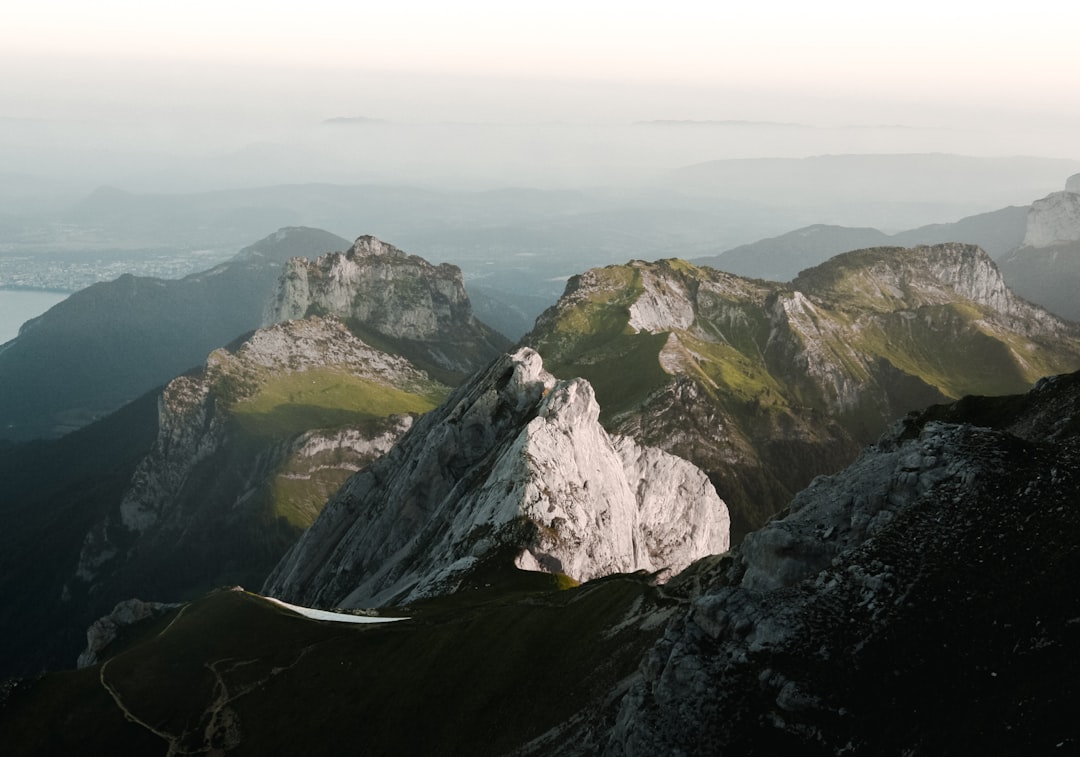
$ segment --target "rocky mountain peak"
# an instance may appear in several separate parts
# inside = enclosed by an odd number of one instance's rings
[[[1044,198],[1033,203],[1028,213],[1027,226],[1023,246],[1037,248],[1080,241],[1080,182],[1080,174],[1069,179],[1067,191],[1053,193]]]
[[[349,256],[354,258],[366,256],[378,256],[407,257],[407,253],[392,245],[384,242],[371,235],[362,235],[356,239],[349,252]]]
[[[963,300],[992,310],[1009,321],[1009,327],[1026,334],[1060,331],[1061,323],[1047,313],[1016,296],[1009,288],[997,266],[987,253],[977,246],[957,242],[909,248],[875,248],[842,254],[819,266],[802,272],[792,283],[792,287],[824,301],[845,300],[845,308],[856,306],[884,313],[897,312],[952,303]]]
[[[301,318],[311,315],[333,315],[359,328],[393,340],[407,340],[417,348],[407,352],[410,358],[461,374],[470,372],[489,360],[505,346],[505,340],[475,319],[459,268],[448,264],[435,265],[370,236],[361,236],[348,251],[328,253],[313,260],[295,258],[288,261],[281,275],[277,292],[268,305],[264,318],[266,324]]]
[[[642,661],[639,677],[622,701],[607,753],[627,754],[749,752],[763,744],[814,753],[909,751],[955,739],[946,751],[966,751],[976,739],[982,751],[1054,751],[1073,740],[1072,698],[1058,687],[1040,685],[1047,671],[1073,670],[1075,658],[1077,597],[1061,588],[1077,560],[1077,425],[1067,420],[1075,415],[1080,375],[1043,380],[1026,397],[972,397],[906,417],[841,474],[817,479],[794,499],[786,513],[751,535],[699,581],[710,584]],[[982,711],[1003,714],[954,735],[974,700]],[[1047,722],[1066,723],[1047,738]],[[905,727],[895,728],[897,712],[905,712]]]
[[[679,570],[702,556],[728,549],[728,513],[706,476],[690,463],[627,438],[612,437],[598,424],[599,409],[590,384],[582,379],[559,381],[545,370],[537,352],[527,348],[497,359],[438,408],[424,416],[387,456],[353,477],[327,505],[322,514],[270,576],[265,592],[307,604],[347,607],[399,602],[456,590],[480,565],[509,558],[520,568],[560,573],[582,581],[617,572]]]
[[[1065,189],[1067,192],[1080,193],[1080,174],[1071,175],[1067,180]]]

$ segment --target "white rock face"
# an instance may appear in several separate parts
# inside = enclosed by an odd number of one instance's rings
[[[1080,241],[1080,185],[1080,175],[1069,178],[1069,191],[1057,192],[1033,203],[1028,213],[1027,226],[1023,246],[1036,248]]]
[[[590,385],[582,379],[560,382],[543,370],[539,355],[527,348],[499,360],[420,421],[385,458],[351,479],[268,580],[263,592],[303,604],[350,607],[404,602],[454,590],[480,562],[508,554],[520,568],[563,573],[582,581],[617,572],[644,570],[669,575],[705,555],[727,551],[729,526],[727,510],[705,475],[688,462],[625,438],[610,438],[598,422],[599,409]]]
[[[301,318],[311,314],[335,316],[394,340],[406,340],[439,367],[463,374],[471,373],[502,351],[506,340],[475,319],[459,268],[448,264],[435,265],[370,236],[362,236],[348,251],[330,253],[313,260],[294,258],[287,263],[281,276],[277,293],[268,304],[264,316],[264,325]]]
[[[689,293],[677,278],[657,276],[652,269],[640,268],[642,277],[643,291],[630,307],[629,325],[637,331],[644,331],[658,333],[675,329],[689,329],[696,317],[694,304]]]
[[[419,340],[436,338],[454,322],[471,320],[471,307],[464,289],[460,270],[450,265],[436,266],[370,236],[359,237],[349,251],[326,254],[313,262],[300,257],[289,260],[282,275],[277,296],[269,305],[265,320],[270,323],[306,317],[311,309],[343,318],[355,318],[389,336]]]
[[[128,599],[117,604],[111,613],[96,620],[87,630],[87,646],[77,659],[77,667],[81,669],[100,663],[99,654],[118,637],[120,630],[125,627],[166,612],[180,605],[174,604],[167,604],[155,602],[147,602],[137,599]]]

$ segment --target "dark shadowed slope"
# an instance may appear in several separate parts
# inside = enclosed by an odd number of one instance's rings
[[[234,259],[210,270],[175,281],[126,275],[112,282],[97,284],[76,293],[41,316],[25,324],[18,337],[0,348],[0,437],[19,440],[60,435],[108,413],[176,375],[200,364],[211,350],[223,346],[260,325],[266,300],[273,294],[284,261],[294,256],[312,256],[349,246],[347,241],[318,229],[286,228],[241,251]]]

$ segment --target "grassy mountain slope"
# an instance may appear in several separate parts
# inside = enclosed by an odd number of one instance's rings
[[[156,742],[160,750],[224,750],[237,754],[283,753],[340,754],[362,746],[365,753],[437,753],[500,754],[575,718],[588,700],[601,696],[634,670],[643,651],[656,637],[663,598],[641,578],[619,577],[561,591],[556,576],[516,572],[487,575],[485,583],[452,598],[401,609],[411,619],[388,624],[359,625],[312,621],[243,591],[218,591],[184,607],[179,614],[133,628],[104,665],[83,671],[56,674],[18,686],[0,706],[0,745],[19,753],[83,750],[132,751]],[[47,712],[66,711],[72,728],[40,729],[33,724]]]

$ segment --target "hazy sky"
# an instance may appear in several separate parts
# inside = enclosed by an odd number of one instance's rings
[[[824,97],[856,97],[890,101],[1025,107],[1074,119],[1079,111],[1075,77],[1080,68],[1080,2],[1042,2],[1025,8],[1014,3],[910,0],[904,3],[834,2],[601,2],[549,0],[543,3],[445,2],[344,3],[337,0],[276,1],[200,0],[178,3],[114,0],[40,0],[9,4],[4,13],[3,47],[9,56],[45,56],[104,61],[169,60],[283,66],[312,72],[321,68],[585,81],[668,84],[739,91],[802,92]],[[669,116],[716,116],[721,108],[700,105],[697,112]],[[781,116],[779,104],[770,104],[766,116]],[[35,72],[24,69],[17,75],[33,79]]]
[[[1080,2],[1051,0],[1035,4],[911,0],[888,4],[865,2],[563,2],[386,2],[197,0],[181,3],[114,0],[41,0],[7,4],[0,33],[0,116],[12,160],[51,140],[71,151],[81,138],[101,150],[193,151],[238,150],[253,142],[298,139],[296,131],[336,116],[364,116],[408,123],[462,122],[606,124],[661,119],[780,121],[827,127],[902,125],[913,131],[838,140],[762,141],[717,147],[715,157],[832,152],[935,150],[976,154],[1017,154],[1080,158],[1080,106],[1076,78],[1080,68]]]

